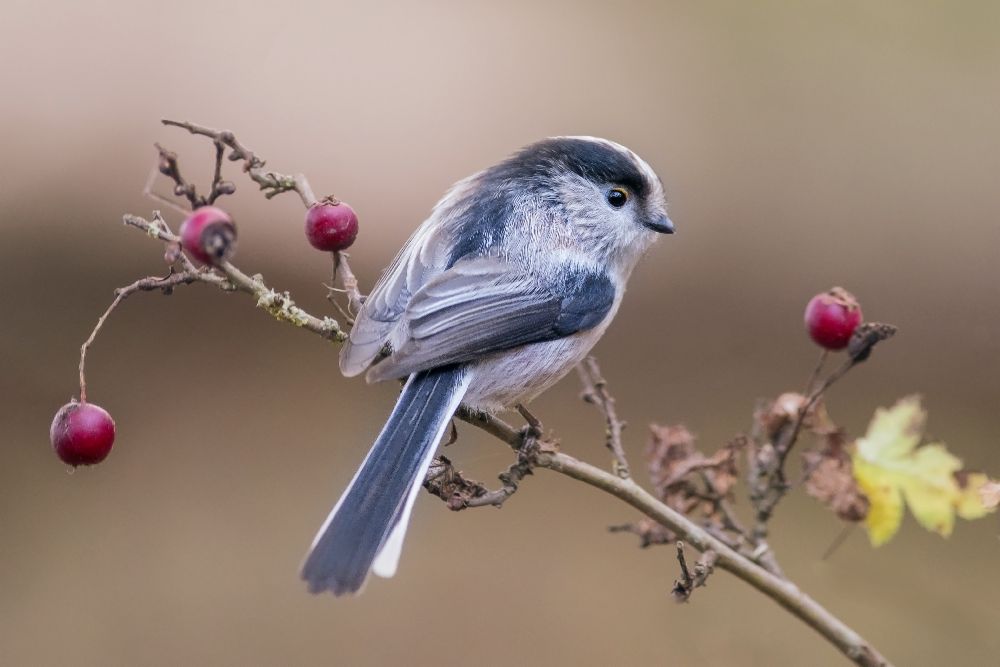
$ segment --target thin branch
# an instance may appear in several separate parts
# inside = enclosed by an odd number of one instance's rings
[[[685,517],[658,500],[630,479],[623,479],[561,452],[539,454],[537,467],[549,469],[590,485],[618,498],[669,529],[703,553],[712,550],[718,554],[718,566],[740,578],[774,601],[815,630],[855,663],[866,667],[889,666],[888,661],[878,653],[876,649],[857,633],[790,582],[771,573],[738,554]]]
[[[225,146],[221,142],[215,141],[214,146],[216,151],[215,160],[215,164],[211,186],[211,192],[207,199],[207,204],[214,204],[220,196],[235,194],[236,187],[231,181],[224,180],[222,176],[222,167],[225,150]]]
[[[805,387],[804,394],[807,395],[812,392],[816,383],[829,356],[829,349],[823,348],[818,358],[817,363],[810,376]]]
[[[244,144],[230,130],[219,130],[184,121],[161,119],[162,124],[183,129],[193,134],[210,138],[216,148],[216,162],[211,195],[206,203],[212,203],[221,194],[229,194],[236,189],[230,182],[221,180],[221,165],[225,147],[230,149],[229,161],[242,161],[244,171],[260,188],[268,200],[283,192],[295,191],[307,209],[318,201],[306,177],[301,173],[285,174],[264,169],[266,161]],[[346,252],[333,252],[334,270],[348,296],[350,310],[355,314],[359,311],[364,299],[358,288],[358,282],[349,265]],[[168,157],[172,157],[172,164],[161,163],[161,172],[165,166],[171,167],[178,176],[176,155],[168,152]],[[192,209],[207,201],[195,198],[193,186],[190,185]],[[161,159],[164,151],[157,145],[161,152]]]
[[[460,471],[456,470],[450,460],[442,454],[435,458],[424,481],[424,489],[445,501],[450,510],[458,511],[470,508],[490,506],[499,507],[518,490],[521,480],[532,473],[537,445],[532,439],[525,439],[524,444],[517,449],[517,460],[498,476],[502,486],[495,490],[488,489],[484,484],[465,478]]]
[[[681,570],[681,578],[675,581],[671,593],[676,602],[688,602],[695,588],[705,586],[708,578],[714,571],[715,565],[718,559],[718,554],[714,551],[708,550],[703,553],[695,564],[693,575],[687,564],[682,541],[677,541],[676,546],[677,559]]]
[[[313,205],[317,200],[304,176],[300,174],[287,175],[264,169],[266,162],[236,138],[234,134],[227,130],[218,130],[185,121],[162,119],[164,125],[182,128],[193,134],[209,137],[215,142],[232,149],[228,159],[232,161],[242,161],[244,170],[253,181],[257,183],[268,199],[284,192],[295,191],[300,197],[306,207]]]
[[[893,336],[896,332],[896,326],[873,322],[860,325],[852,336],[848,350],[848,359],[809,394],[807,400],[800,409],[791,432],[777,447],[780,459],[779,472],[783,473],[783,465],[800,432],[806,417],[810,410],[824,395],[827,390],[857,365],[867,360],[875,345]]]
[[[225,291],[241,291],[254,297],[258,306],[280,321],[284,321],[317,334],[328,340],[341,342],[348,337],[337,321],[329,317],[319,318],[308,313],[294,303],[288,292],[278,292],[266,285],[259,274],[252,277],[247,275],[227,260],[210,269],[201,270],[192,275],[196,278],[191,282],[203,282],[212,284]],[[155,219],[153,223],[138,216],[127,214],[122,218],[125,224],[145,231],[149,236],[169,244],[177,244],[181,240]]]
[[[667,528],[647,517],[643,516],[639,521],[609,526],[608,533],[630,533],[638,536],[640,541],[639,548],[647,548],[651,546],[673,543],[677,538]],[[730,536],[723,534],[720,539],[730,545]]]
[[[713,476],[703,469],[698,472],[711,494],[713,503],[722,515],[724,523],[724,527],[749,540],[749,533],[737,516],[732,506],[716,485]]]
[[[185,179],[180,172],[176,153],[166,149],[158,143],[153,144],[159,153],[158,171],[175,182],[173,192],[175,196],[187,198],[192,210],[206,204],[206,200],[197,194],[196,186]]]
[[[847,349],[848,358],[807,395],[798,410],[793,422],[779,431],[775,442],[771,443],[774,458],[766,469],[751,471],[751,499],[756,509],[756,518],[753,535],[755,541],[760,542],[768,535],[768,523],[777,505],[791,487],[785,476],[785,463],[800,434],[806,419],[812,409],[831,387],[855,367],[868,359],[873,348],[879,343],[892,337],[897,331],[895,326],[883,323],[869,322],[858,326],[853,335]],[[825,358],[821,357],[817,371]]]
[[[776,576],[785,577],[774,553],[767,541],[761,537],[756,538],[741,522],[731,504],[718,489],[712,476],[701,470],[701,476],[707,487],[712,492],[714,505],[723,516],[723,526],[735,534],[736,538],[727,544],[744,556],[763,567]],[[724,540],[729,537],[721,530],[719,534],[713,533],[716,537]]]
[[[607,384],[594,357],[589,357],[576,367],[584,388],[581,396],[584,401],[597,407],[605,417],[606,423],[606,445],[614,457],[614,464],[613,468],[616,474],[623,479],[630,477],[630,471],[622,443],[622,432],[627,424],[618,418],[614,400],[607,388]]]
[[[686,517],[657,499],[629,478],[623,479],[559,451],[551,446],[539,451],[535,461],[536,467],[548,469],[585,483],[618,498],[674,533],[680,538],[702,552],[712,550],[718,554],[718,567],[730,572],[773,600],[818,632],[858,665],[888,667],[890,663],[872,646],[857,633],[790,582],[770,572],[739,554]],[[489,414],[459,410],[458,417],[476,426],[511,446],[516,446],[520,437],[519,432],[501,419]]]

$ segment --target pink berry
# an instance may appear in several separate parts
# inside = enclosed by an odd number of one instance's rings
[[[111,450],[115,436],[115,424],[109,413],[99,406],[85,402],[79,402],[74,399],[59,410],[55,416],[50,429],[50,439],[55,452],[63,462],[73,466],[96,464],[104,460]]]
[[[357,215],[348,204],[329,198],[312,205],[307,212],[305,230],[308,241],[314,247],[323,251],[343,251],[352,245],[357,235],[359,226]]]
[[[184,250],[202,264],[214,264],[227,260],[235,253],[237,236],[236,227],[229,215],[220,208],[212,206],[204,206],[197,209],[185,220],[180,229],[181,244]]]
[[[840,350],[847,346],[855,330],[863,319],[861,307],[854,295],[839,287],[834,287],[828,291],[814,296],[809,302],[805,311],[805,324],[810,337],[819,345],[829,350]]]

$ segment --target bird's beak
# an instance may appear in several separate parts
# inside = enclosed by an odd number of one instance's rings
[[[666,234],[673,234],[675,231],[674,223],[665,215],[660,215],[660,216],[652,220],[645,221],[643,224],[648,228],[656,232]]]

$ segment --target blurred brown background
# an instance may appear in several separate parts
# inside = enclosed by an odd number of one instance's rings
[[[425,3],[265,3],[145,2],[37,3],[7,0],[0,28],[0,343],[4,455],[0,470],[0,663],[7,665],[262,665],[507,664],[837,665],[842,659],[810,630],[728,574],[719,574],[684,607],[668,598],[677,567],[669,550],[643,550],[604,529],[634,514],[608,497],[543,470],[504,509],[454,513],[422,496],[398,577],[373,581],[359,600],[308,596],[296,573],[305,549],[390,409],[395,389],[341,379],[332,347],[256,312],[246,298],[191,286],[168,298],[140,294],[114,315],[90,355],[90,395],[117,418],[120,440],[106,464],[69,475],[46,441],[51,416],[75,391],[78,348],[117,286],[162,270],[161,247],[119,223],[122,212],[148,214],[156,205],[140,197],[158,139],[178,151],[191,175],[208,175],[210,146],[158,125],[161,116],[232,128],[278,170],[306,172],[319,193],[334,191],[361,212],[363,229],[353,255],[359,276],[369,284],[450,183],[537,138],[555,134],[600,134],[631,146],[662,173],[679,231],[656,247],[634,277],[626,304],[597,352],[630,423],[628,446],[638,464],[647,421],[684,422],[711,448],[747,426],[754,398],[801,387],[815,358],[799,319],[810,294],[839,283],[861,296],[868,318],[897,322],[903,332],[832,393],[831,413],[858,434],[875,408],[914,391],[925,395],[932,435],[943,439],[973,467],[1000,472],[1000,266],[1000,113],[1000,4],[905,2]],[[841,528],[833,517],[799,492],[778,510],[774,543],[789,575],[901,665],[996,665],[1000,636],[997,518],[960,524],[947,542],[907,520],[897,540],[876,552],[858,529],[830,560],[820,556]],[[300,204],[291,194],[267,203],[233,170],[239,192],[227,204],[241,223],[240,265],[287,289],[308,309],[324,313],[328,261],[303,241]],[[572,377],[535,404],[571,453],[604,462],[600,419],[579,405]],[[466,470],[490,480],[509,462],[502,446],[465,427],[450,455]]]

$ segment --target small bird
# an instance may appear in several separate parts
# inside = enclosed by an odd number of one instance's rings
[[[359,593],[371,571],[384,578],[394,576],[412,508],[438,445],[460,404],[479,411],[494,412],[524,404],[554,384],[586,356],[617,313],[631,271],[659,234],[673,234],[661,182],[648,163],[618,143],[592,137],[555,137],[529,145],[507,159],[455,184],[403,247],[362,306],[339,359],[343,375],[355,376],[365,371],[368,382],[406,379],[398,401],[362,464],[315,537],[300,574],[312,592]]]

